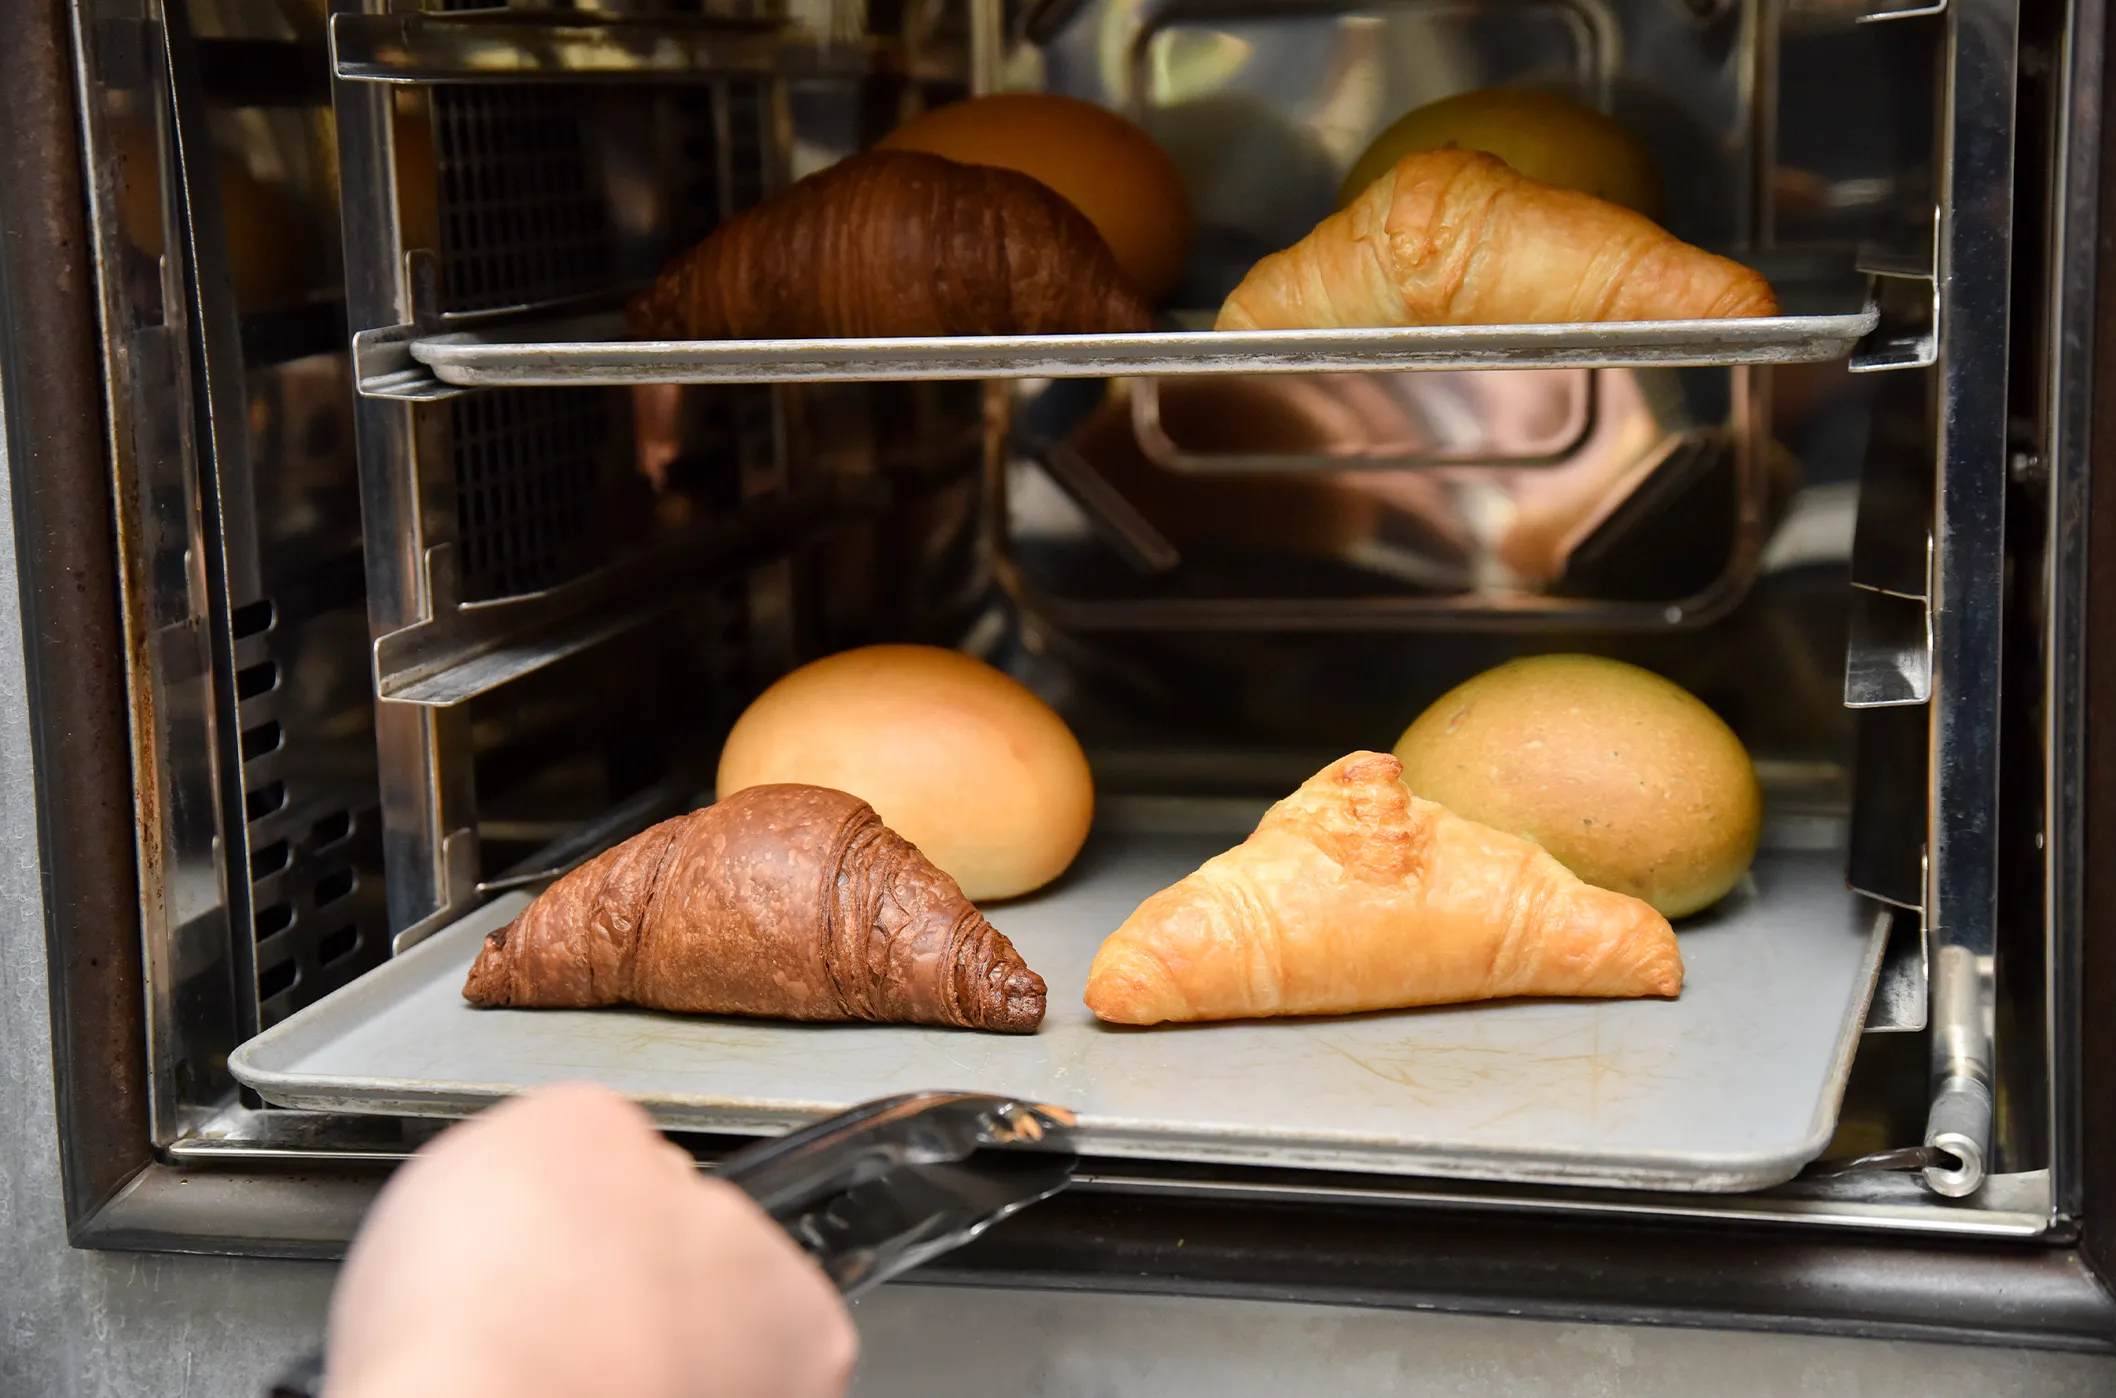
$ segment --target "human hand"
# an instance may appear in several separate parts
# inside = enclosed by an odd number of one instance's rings
[[[339,1281],[330,1317],[326,1398],[604,1398],[832,1398],[846,1387],[858,1344],[846,1308],[823,1273],[738,1188],[698,1174],[689,1156],[663,1139],[640,1109],[596,1087],[569,1086],[535,1091],[448,1131],[397,1173],[365,1223]]]

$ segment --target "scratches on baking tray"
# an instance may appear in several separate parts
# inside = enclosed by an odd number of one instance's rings
[[[635,1021],[637,1029],[621,1038],[612,1037],[602,1046],[603,1050],[634,1054],[661,1047],[680,1049],[716,1049],[748,1054],[768,1052],[774,1045],[747,1026],[728,1026],[724,1032],[712,1032],[704,1022],[685,1023],[643,1019]]]
[[[1471,1130],[1487,1130],[1511,1118],[1543,1110],[1546,1104],[1540,1099],[1532,1095],[1523,1097],[1477,1120]]]
[[[1410,1043],[1375,1047],[1362,1044],[1355,1048],[1342,1041],[1318,1036],[1312,1042],[1384,1081],[1416,1093],[1423,1106],[1463,1089],[1492,1081],[1494,1073],[1503,1072],[1507,1061],[1519,1062],[1519,1054],[1507,1050],[1456,1045],[1437,1052]]]
[[[1528,1112],[1547,1112],[1556,1097],[1590,1122],[1631,1104],[1669,1071],[1666,1055],[1626,1044],[1621,1036],[1606,1042],[1599,1015],[1590,1021],[1553,1037],[1544,1048],[1431,1043],[1407,1040],[1379,1044],[1361,1039],[1316,1035],[1310,1044],[1405,1093],[1396,1104],[1443,1110],[1456,1107],[1468,1095],[1492,1108],[1476,1120],[1479,1130]]]

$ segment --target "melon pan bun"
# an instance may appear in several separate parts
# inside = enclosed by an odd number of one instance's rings
[[[1434,703],[1400,738],[1395,748],[1411,790],[1472,820],[1534,840],[1587,883],[1640,898],[1671,919],[1698,912],[1730,892],[1750,866],[1759,841],[1763,814],[1761,790],[1750,757],[1733,731],[1700,700],[1666,679],[1622,662],[1582,655],[1543,655],[1515,660],[1472,678]]]

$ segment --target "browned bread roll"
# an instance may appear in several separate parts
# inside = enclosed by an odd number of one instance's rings
[[[1128,277],[1155,300],[1169,293],[1182,271],[1192,233],[1192,218],[1182,176],[1173,160],[1147,133],[1118,113],[1069,95],[1038,92],[988,93],[921,113],[882,139],[881,148],[922,151],[966,164],[1018,170],[1060,194],[1095,225]]]
[[[853,796],[816,786],[760,786],[643,832],[561,878],[480,949],[464,988],[465,999],[481,1007],[589,1008],[627,1003],[658,1010],[807,1020],[911,1023],[1033,1033],[1044,1012],[1046,986],[950,879]]]
[[[1026,175],[997,167],[971,166],[915,151],[875,150],[842,160],[729,221],[669,265],[630,309],[633,332],[647,338],[805,338],[1097,333],[1147,330],[1152,310],[1087,218],[1060,196]]]
[[[1293,247],[1259,261],[1222,307],[1216,328],[1230,330],[1560,323],[1749,317],[1777,314],[1777,304],[1767,280],[1751,269],[1683,242],[1640,215],[1584,193],[1537,183],[1485,152],[1438,148],[1409,155]]]
[[[720,795],[775,783],[807,783],[852,793],[867,802],[975,900],[1017,897],[1058,877],[1082,847],[1093,817],[1093,782],[1082,747],[1062,718],[1025,686],[973,657],[931,646],[877,645],[826,656],[779,679],[745,711],[728,737],[717,769]]]

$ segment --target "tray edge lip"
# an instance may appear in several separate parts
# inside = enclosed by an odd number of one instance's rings
[[[1722,1153],[1682,1158],[1703,1161],[1704,1169],[1675,1168],[1675,1157],[1659,1152],[1645,1154],[1516,1152],[1337,1147],[1317,1143],[1294,1151],[1231,1149],[1217,1139],[1194,1134],[1149,1138],[1137,1133],[1096,1128],[1091,1119],[1082,1122],[1077,1138],[1083,1152],[1106,1159],[1348,1172],[1353,1174],[1675,1191],[1687,1193],[1741,1193],[1770,1187],[1795,1177],[1828,1137],[1749,1155]],[[762,1137],[806,1123],[839,1108],[813,1103],[804,1110],[670,1108],[671,1104],[631,1094],[666,1129]],[[350,1078],[385,1090],[356,1100],[370,1114],[378,1107],[412,1116],[460,1120],[506,1099],[514,1090],[499,1084],[460,1084],[445,1090],[419,1091],[405,1080]],[[314,1110],[348,1110],[344,1095],[303,1090],[291,1075],[253,1073],[243,1081],[278,1106]]]

